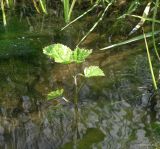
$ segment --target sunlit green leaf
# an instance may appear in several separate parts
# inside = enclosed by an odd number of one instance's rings
[[[56,98],[60,96],[62,96],[62,95],[64,91],[63,89],[59,89],[54,91],[53,91],[48,94],[47,99],[50,100]]]
[[[81,63],[85,61],[85,60],[92,52],[92,50],[82,49],[77,47],[73,52],[73,61],[77,63]]]
[[[60,63],[62,63],[67,64],[72,62],[72,50],[66,46],[61,44],[53,44],[51,45],[50,45],[46,47],[43,49],[43,53],[47,55],[55,60],[55,62]]]
[[[91,67],[87,67],[84,69],[84,73],[85,77],[89,78],[90,77],[101,76],[105,76],[104,72],[97,66],[89,66]]]

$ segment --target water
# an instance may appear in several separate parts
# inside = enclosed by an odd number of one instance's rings
[[[58,42],[66,44],[72,48],[84,34],[82,29],[77,33],[79,29],[85,27],[83,20],[75,29],[75,26],[64,32],[59,32],[60,26],[58,21],[37,16],[40,21],[36,22],[34,18],[29,18],[31,22],[35,21],[32,25],[27,23],[26,18],[20,24],[18,18],[12,20],[6,31],[2,30],[0,34],[1,45],[0,62],[0,141],[0,148],[5,149],[72,149],[138,149],[155,148],[159,146],[159,138],[160,132],[158,112],[153,112],[148,108],[146,108],[146,104],[148,89],[152,83],[147,61],[146,54],[141,47],[137,44],[116,49],[105,52],[100,52],[96,49],[108,44],[108,34],[99,34],[96,32],[91,34],[82,45],[88,48],[93,48],[94,52],[83,65],[78,65],[72,64],[68,66],[54,63],[42,53],[42,48],[47,45]],[[65,103],[62,99],[59,107],[57,101],[49,102],[46,101],[46,96],[49,91],[63,87],[65,91],[66,98],[72,101],[74,96],[74,88],[72,75],[90,65],[99,65],[104,71],[106,75],[105,77],[96,78],[85,80],[83,85],[78,95],[79,99],[78,109],[74,107],[73,102]]]

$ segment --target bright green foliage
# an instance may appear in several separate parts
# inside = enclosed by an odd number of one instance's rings
[[[55,62],[60,63],[67,64],[72,62],[72,50],[66,46],[65,46],[61,44],[53,44],[51,45],[50,45],[46,47],[43,49],[43,53],[47,55],[55,60]]]
[[[92,50],[89,50],[77,48],[73,51],[69,48],[68,47],[61,44],[54,44],[49,46],[48,46],[43,49],[43,53],[47,55],[55,60],[55,62],[59,63],[68,64],[73,62],[80,63],[84,62],[87,57],[92,53]]]
[[[85,60],[92,52],[92,50],[80,49],[78,46],[73,53],[73,61],[77,63],[81,63],[85,61]]]
[[[84,70],[84,74],[86,78],[94,77],[99,76],[105,76],[104,72],[98,67],[100,66],[89,66],[91,67],[86,67]]]
[[[60,96],[62,96],[62,95],[64,91],[63,89],[58,89],[58,90],[50,92],[47,97],[48,101],[49,100],[56,98]]]

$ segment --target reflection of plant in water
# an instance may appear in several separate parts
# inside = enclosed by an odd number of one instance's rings
[[[48,46],[43,49],[44,54],[48,55],[49,57],[54,59],[55,61],[55,62],[63,64],[69,64],[73,62],[77,63],[78,64],[84,62],[87,57],[92,53],[92,50],[82,49],[77,47],[73,52],[70,48],[61,44],[54,44],[49,46]],[[75,89],[74,98],[74,114],[73,129],[74,133],[73,138],[73,142],[72,142],[66,145],[73,146],[75,146],[79,148],[78,146],[82,146],[84,145],[84,141],[82,140],[78,140],[78,133],[79,135],[78,127],[79,117],[78,108],[77,103],[78,105],[78,88],[77,77],[81,76],[85,78],[87,78],[99,76],[104,76],[104,74],[102,70],[97,66],[89,66],[84,69],[84,73],[78,73],[73,76],[74,80]],[[58,89],[58,90],[50,92],[48,95],[48,100],[49,100],[62,96],[63,92],[63,89]],[[88,138],[91,144],[87,145],[90,146],[92,143],[99,142],[99,140],[97,141],[97,136],[95,141],[95,139],[92,140],[92,137],[91,140],[89,135],[88,137],[84,138],[85,142]],[[104,138],[104,134],[99,130],[100,134],[102,134],[102,138]],[[68,101],[66,98],[62,97],[67,103]],[[87,135],[87,132],[86,133]]]
[[[92,50],[82,49],[78,47],[73,51],[69,48],[68,47],[61,44],[53,44],[48,46],[43,49],[43,53],[47,55],[51,58],[54,59],[55,62],[63,64],[69,64],[74,62],[78,64],[84,62],[87,57],[92,53]],[[77,73],[77,74],[73,76],[74,80],[75,89],[75,93],[74,104],[77,105],[78,98],[77,97],[78,92],[77,77],[81,76],[85,78],[87,78],[99,76],[104,76],[104,74],[102,70],[97,66],[89,66],[84,69],[84,73]],[[62,96],[63,92],[63,89],[61,89],[52,92],[48,94],[48,100],[56,98],[59,96]],[[69,100],[67,100],[63,97],[64,100],[67,101]]]

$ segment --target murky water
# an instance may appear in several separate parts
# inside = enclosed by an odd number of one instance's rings
[[[160,133],[159,118],[156,112],[151,112],[144,104],[143,99],[148,98],[147,94],[152,82],[149,70],[145,51],[136,45],[128,46],[105,52],[99,52],[97,49],[105,45],[104,40],[108,39],[106,34],[103,35],[95,33],[91,34],[82,45],[95,50],[92,56],[83,64],[78,66],[73,64],[68,66],[55,63],[42,54],[42,48],[49,44],[59,42],[67,45],[73,47],[83,34],[83,31],[80,25],[67,31],[62,32],[58,32],[59,26],[57,22],[52,20],[49,24],[48,19],[40,18],[38,23],[36,22],[27,25],[25,19],[20,24],[18,19],[12,23],[11,22],[6,31],[1,31],[0,38],[0,90],[0,148],[5,149],[73,149],[140,149],[155,148],[159,146],[159,137]],[[79,92],[79,100],[78,109],[75,108],[72,102],[74,95],[74,88],[72,75],[89,65],[98,65],[105,71],[106,77],[85,80],[82,87]],[[72,101],[68,103],[62,102],[59,107],[56,102],[46,102],[46,94],[50,91],[60,87],[64,87],[66,98]],[[83,21],[81,26],[85,27]]]

